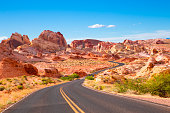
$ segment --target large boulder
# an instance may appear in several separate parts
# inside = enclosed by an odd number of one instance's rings
[[[6,39],[8,40],[3,40],[1,43],[5,46],[9,48],[15,49],[16,48],[21,45],[28,44],[29,46],[30,42],[30,41],[27,35],[23,35],[23,36],[20,34],[16,32],[17,33],[13,33],[10,38]]]
[[[54,53],[58,51],[65,50],[66,50],[67,46],[67,43],[63,35],[59,32],[55,32],[48,30],[44,30],[39,36],[39,37],[34,39],[33,41],[32,39],[32,44],[30,45],[40,51],[46,52],[50,52]]]
[[[34,66],[31,64],[24,64],[24,68],[27,73],[31,75],[37,75],[38,73],[38,69]]]
[[[42,76],[48,77],[52,77],[57,78],[61,77],[61,76],[59,72],[56,68],[47,68],[43,70],[45,71],[44,72]]]

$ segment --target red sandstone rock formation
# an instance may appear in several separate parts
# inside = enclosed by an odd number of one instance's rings
[[[38,73],[38,69],[34,66],[31,64],[24,64],[24,68],[27,73],[31,75],[37,75]]]
[[[21,34],[17,33],[13,33],[9,39],[5,40],[4,39],[1,43],[5,46],[9,48],[15,49],[16,48],[21,45],[26,44],[30,44],[30,41],[27,35],[23,35],[23,37]]]
[[[83,71],[80,70],[80,71],[73,72],[79,75],[79,77],[83,77],[87,75],[87,73]]]
[[[36,75],[38,71],[36,67],[35,67],[30,64],[23,64],[15,60],[8,58],[4,58],[0,63],[0,78],[16,77],[19,76],[28,75],[26,76],[31,75]]]
[[[48,77],[52,77],[57,78],[61,77],[61,75],[56,68],[48,68],[44,69],[44,74],[42,76]]]
[[[2,44],[0,44],[0,60],[1,60],[6,57],[14,57],[11,49],[9,48],[8,48]]]
[[[162,40],[158,40],[154,43],[159,44],[165,44]]]
[[[64,61],[66,59],[59,57],[61,56],[55,56],[51,59],[54,61]]]
[[[30,45],[40,51],[47,52],[52,52],[54,53],[61,50],[66,50],[67,46],[67,43],[65,39],[61,33],[60,32],[56,32],[58,33],[49,30],[45,30],[38,36],[40,37],[36,38],[32,41],[32,45]]]
[[[99,42],[97,46],[97,51],[101,52],[104,51],[110,50],[113,46],[114,45],[117,43],[109,42]]]
[[[87,48],[93,48],[93,47],[98,45],[99,41],[100,43],[101,41],[93,39],[87,39],[85,40],[76,40],[72,41],[70,46],[73,48],[80,48],[78,49]]]

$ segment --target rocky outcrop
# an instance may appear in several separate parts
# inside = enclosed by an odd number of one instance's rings
[[[10,58],[4,58],[0,63],[0,78],[5,78],[14,77],[26,75],[28,76],[31,75],[35,75],[37,74],[37,70],[36,67],[35,67],[30,64],[25,64],[21,63],[18,61],[14,60]]]
[[[59,32],[55,32],[48,30],[44,30],[39,36],[39,37],[34,39],[33,41],[32,39],[32,44],[30,45],[40,51],[45,52],[50,52],[54,53],[58,51],[65,50],[66,50],[67,46],[67,43],[65,39],[61,33]]]
[[[124,51],[125,47],[124,44],[120,43],[115,44],[111,49],[112,54],[113,53],[117,52]]]
[[[55,68],[46,68],[45,70],[44,68],[44,73],[40,76],[51,77],[57,78],[61,77],[61,76],[57,69]]]
[[[13,54],[12,49],[8,48],[5,46],[1,44],[0,45],[0,62],[3,58],[8,57],[14,57]]]
[[[51,59],[54,61],[64,61],[66,59],[59,57],[61,56],[55,56]]]
[[[165,44],[164,41],[160,40],[158,40],[154,43],[159,44]]]
[[[28,44],[29,46],[30,42],[30,41],[27,35],[23,35],[23,36],[20,34],[16,32],[17,33],[13,33],[9,39],[5,40],[4,39],[1,43],[5,46],[9,48],[15,49],[16,48],[21,45]]]
[[[83,71],[75,71],[77,72],[73,72],[79,75],[79,77],[83,77],[87,75],[87,73]]]
[[[116,44],[112,42],[99,42],[97,46],[97,51],[99,52],[106,51],[110,50],[113,46],[114,45]],[[94,49],[95,49],[95,48],[94,47]]]
[[[155,60],[160,64],[170,63],[170,55],[162,54],[161,53],[157,55],[156,56]]]
[[[134,41],[126,39],[126,40],[123,41],[123,43],[124,45],[129,44],[138,44],[138,42],[136,41]]]
[[[107,70],[102,73],[96,76],[95,81],[98,82],[108,83],[113,84],[115,82],[121,82],[125,80],[124,76],[119,76],[121,75],[116,74],[111,70]]]
[[[75,40],[71,42],[70,46],[73,48],[83,49],[84,48],[93,48],[93,47],[98,45],[99,41],[100,43],[101,41],[93,39],[88,39],[84,40]]]
[[[27,73],[31,75],[37,75],[38,73],[38,69],[34,66],[31,64],[24,64],[24,68]]]

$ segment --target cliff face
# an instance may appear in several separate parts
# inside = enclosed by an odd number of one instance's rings
[[[38,50],[46,52],[54,52],[62,50],[66,50],[67,46],[67,43],[63,35],[59,32],[55,32],[48,30],[44,30],[39,36],[39,37],[34,39],[33,41],[32,39],[32,44],[30,45]]]

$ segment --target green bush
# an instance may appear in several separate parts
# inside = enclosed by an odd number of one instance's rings
[[[94,80],[94,77],[92,76],[86,76],[86,78],[84,79],[90,80]]]
[[[116,88],[119,93],[127,92],[128,89],[135,91],[138,94],[142,94],[149,93],[153,95],[159,95],[161,97],[170,97],[170,73],[163,73],[155,75],[152,79],[147,80],[143,79],[136,79],[134,80],[130,79],[126,80],[122,83],[115,83]]]
[[[72,78],[79,78],[79,75],[75,73],[74,73],[68,77]]]
[[[46,78],[42,78],[42,84],[54,83],[56,82],[52,80],[52,79],[48,77]]]
[[[27,81],[28,81],[27,77],[28,76],[24,75],[21,77],[26,80]]]
[[[146,88],[147,86],[147,92],[151,93],[153,95],[159,95],[161,97],[170,97],[170,74],[166,74],[162,73],[163,74],[160,74],[156,76],[152,79],[147,81],[145,85]]]
[[[6,80],[9,82],[12,82],[12,79],[7,78]]]
[[[71,81],[75,79],[75,78],[79,78],[79,75],[75,73],[71,75],[66,77],[60,77],[61,80],[67,80]]]
[[[23,86],[22,85],[18,85],[17,88],[19,89],[23,89]]]
[[[0,91],[2,91],[6,88],[4,86],[0,86]]]

